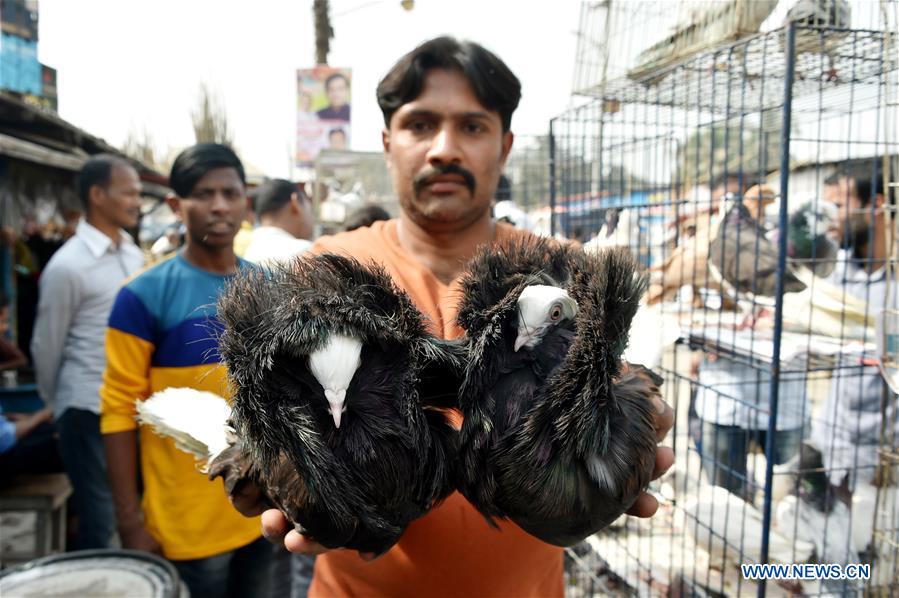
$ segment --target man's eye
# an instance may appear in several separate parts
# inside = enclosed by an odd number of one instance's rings
[[[409,129],[415,132],[426,132],[432,128],[430,123],[426,121],[412,121],[408,126]]]
[[[484,127],[479,123],[471,122],[473,123],[467,123],[464,128],[466,132],[471,133],[479,133],[484,131]]]

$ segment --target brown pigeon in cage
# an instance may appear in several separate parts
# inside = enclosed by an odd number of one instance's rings
[[[779,248],[767,238],[761,224],[765,207],[776,200],[776,194],[770,186],[762,184],[752,187],[742,196],[731,203],[709,245],[709,264],[712,275],[724,285],[728,292],[756,297],[773,298],[776,293]],[[791,270],[785,269],[783,276],[784,292],[798,292],[807,287]]]
[[[458,348],[427,333],[424,316],[414,307],[409,297],[397,288],[382,269],[332,254],[301,259],[268,272],[254,271],[237,277],[219,300],[218,313],[225,327],[218,344],[233,388],[233,409],[227,424],[221,414],[192,413],[193,424],[161,430],[178,439],[198,426],[218,428],[214,451],[194,451],[210,459],[209,474],[222,476],[232,493],[248,480],[260,488],[269,502],[281,510],[305,536],[329,548],[343,547],[380,555],[397,542],[410,522],[426,513],[452,491],[457,433],[447,422],[443,409],[454,406],[462,366]]]
[[[459,393],[459,405],[464,417],[460,440],[459,487],[464,496],[487,518],[509,518],[529,533],[550,544],[570,546],[608,525],[629,508],[649,483],[655,459],[656,441],[652,418],[661,379],[647,368],[622,362],[629,327],[646,284],[628,250],[621,248],[607,249],[594,256],[541,239],[483,251],[473,259],[464,278],[458,322],[467,331],[469,352],[465,378]]]

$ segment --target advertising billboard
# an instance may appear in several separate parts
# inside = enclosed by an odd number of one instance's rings
[[[298,69],[297,74],[297,129],[296,162],[299,167],[311,167],[320,151],[326,148],[338,150],[349,149],[351,137],[351,69],[319,66],[308,69]]]

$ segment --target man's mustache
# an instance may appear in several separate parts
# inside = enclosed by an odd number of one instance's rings
[[[431,178],[441,175],[457,175],[463,178],[465,185],[473,196],[474,195],[476,182],[473,174],[469,171],[455,164],[450,164],[445,166],[441,166],[431,167],[415,176],[413,181],[413,185],[416,195],[426,186]]]

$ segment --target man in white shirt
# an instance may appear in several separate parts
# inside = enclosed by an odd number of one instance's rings
[[[252,233],[252,239],[243,257],[249,261],[261,264],[268,262],[284,262],[308,250],[312,245],[311,239],[314,233],[314,217],[310,200],[298,185],[282,179],[273,179],[262,185],[256,194],[254,210],[260,224]]]
[[[702,467],[712,484],[723,487],[740,496],[752,498],[756,490],[754,479],[747,473],[747,463],[751,442],[765,450],[769,424],[771,375],[769,366],[761,364],[748,365],[740,361],[728,359],[711,359],[707,357],[700,364],[695,404],[696,413],[701,424],[701,432],[697,442]],[[771,458],[779,466],[794,457],[799,450],[808,416],[805,404],[805,384],[807,373],[794,371],[786,364],[779,377],[778,396],[778,411]]]
[[[885,403],[887,407],[887,422],[894,422],[895,431],[886,431],[886,438],[899,438],[899,423],[894,414],[897,407],[897,395],[888,389],[875,362],[876,356],[867,354],[863,360],[855,364],[842,364],[833,372],[830,391],[820,412],[813,421],[811,441],[822,454],[823,464],[832,485],[837,486],[840,497],[847,499],[858,484],[871,482],[878,463]],[[833,232],[842,247],[835,270],[827,280],[850,296],[865,301],[871,318],[887,307],[899,308],[899,289],[893,288],[889,295],[885,264],[889,254],[886,238],[887,222],[885,211],[887,196],[884,190],[879,157],[850,162],[825,181],[824,198],[836,206],[839,214]]]
[[[141,185],[137,172],[126,160],[117,156],[102,154],[88,159],[78,176],[78,191],[85,210],[85,219],[79,222],[74,236],[54,254],[43,271],[39,283],[40,295],[31,347],[39,394],[53,411],[59,433],[60,453],[73,487],[73,504],[79,519],[76,549],[104,548],[108,546],[114,530],[113,504],[107,480],[103,445],[99,427],[99,391],[105,366],[104,338],[111,307],[121,284],[144,264],[143,254],[123,228],[134,228],[139,222]]]

